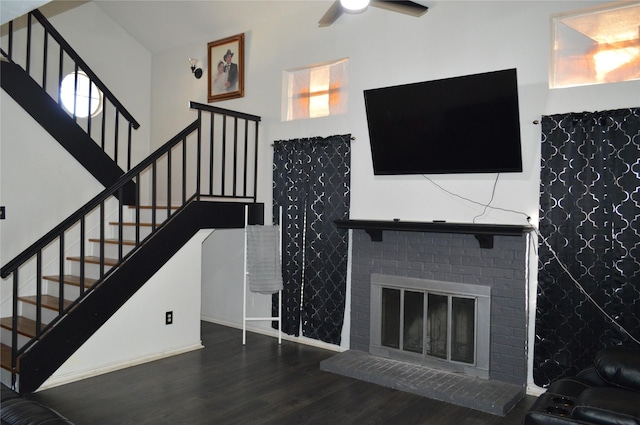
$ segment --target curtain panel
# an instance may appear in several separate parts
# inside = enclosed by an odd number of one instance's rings
[[[274,142],[273,182],[274,217],[278,216],[279,206],[283,208],[283,276],[284,282],[282,331],[290,335],[299,335],[301,328],[303,336],[334,344],[340,344],[345,308],[348,244],[348,230],[336,228],[335,219],[348,219],[350,202],[350,134],[324,138],[310,138]]]
[[[591,363],[596,352],[606,346],[635,344],[632,339],[595,306],[594,302],[635,338],[640,338],[640,107],[603,112],[562,114],[542,117],[540,209],[540,237],[545,239],[539,243],[539,267],[533,373],[535,383],[543,387],[564,376],[571,376]],[[569,275],[557,260],[567,268]]]

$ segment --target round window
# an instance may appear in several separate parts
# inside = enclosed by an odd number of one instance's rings
[[[102,93],[83,71],[66,75],[61,83],[60,92],[60,97],[62,105],[66,111],[76,116],[82,118],[89,116],[93,117],[100,113],[102,109]],[[77,86],[76,83],[76,76],[77,78]]]

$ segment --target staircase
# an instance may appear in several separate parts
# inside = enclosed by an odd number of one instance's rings
[[[2,381],[22,393],[34,392],[191,238],[202,228],[242,228],[245,224],[245,204],[249,207],[248,224],[263,224],[264,206],[256,202],[259,117],[193,102],[189,106],[198,114],[196,119],[149,156],[119,176],[111,176],[105,189],[0,269],[0,276],[12,284],[12,304],[8,316],[0,318]],[[23,108],[33,116],[60,115],[60,106],[41,97],[41,102],[22,102]],[[22,69],[11,62],[11,47],[2,68],[3,83],[5,68],[16,74],[16,81],[25,80],[30,68]],[[65,144],[69,135],[58,130],[54,124],[38,121]],[[5,91],[20,91],[2,84]],[[46,24],[42,24],[48,33],[55,31]],[[118,153],[110,162],[117,163]]]
[[[80,256],[71,256],[66,258],[69,272],[63,276],[62,283],[59,275],[52,275],[42,276],[43,283],[41,295],[21,295],[17,297],[19,314],[17,317],[18,345],[23,346],[41,333],[41,328],[55,320],[59,311],[68,309],[74,300],[78,299],[82,294],[94,286],[106,272],[118,264],[120,246],[118,236],[118,222],[110,222],[109,237],[104,239],[104,249],[100,238],[89,238],[88,253],[84,258]],[[13,326],[13,317],[5,317],[0,319],[0,336],[2,353],[9,353],[2,356],[2,367],[11,371],[11,333]],[[143,238],[151,233],[151,218],[150,207],[140,207],[144,213],[140,225]],[[135,236],[126,232],[122,241],[122,248],[125,255],[129,253],[135,246]],[[124,228],[132,229],[132,212],[134,208],[128,207],[128,222],[123,223]],[[167,219],[166,208],[160,208],[157,212],[160,221]],[[100,253],[104,251],[104,257],[101,262]],[[104,270],[100,269],[103,263]]]

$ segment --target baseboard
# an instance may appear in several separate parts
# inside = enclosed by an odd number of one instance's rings
[[[526,388],[526,394],[528,395],[535,396],[537,397],[546,392],[546,389],[538,386],[532,383],[529,383]]]
[[[301,336],[297,337],[282,333],[282,339],[285,340],[332,351],[337,352],[343,352],[349,350],[347,348],[327,343],[317,340]],[[256,333],[277,338],[279,333],[274,329],[266,329],[253,326],[247,324],[246,330],[249,332]],[[242,325],[204,316],[201,316],[201,320],[208,322],[217,324],[242,330]],[[241,339],[238,343],[242,343]]]
[[[86,371],[80,371],[56,376],[55,374],[36,390],[40,391],[81,380],[108,373],[138,365],[192,351],[204,348],[201,343],[188,346],[180,347],[152,355],[132,358],[112,364],[107,364],[97,368]]]

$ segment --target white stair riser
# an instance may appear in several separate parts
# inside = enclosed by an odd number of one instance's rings
[[[96,279],[100,279],[100,265],[98,264],[89,263],[85,262],[85,277]],[[69,270],[68,274],[80,276],[80,261],[68,261],[67,263]],[[104,264],[104,273],[106,273],[112,266]]]
[[[21,301],[19,306],[20,316],[26,317],[35,321],[37,317],[37,306],[33,304]],[[49,323],[58,316],[58,312],[47,308],[43,307],[41,308],[42,322],[45,324]]]
[[[105,258],[111,258],[118,259],[118,251],[119,249],[118,244],[110,243],[105,243],[104,246]],[[90,245],[89,255],[100,257],[100,244],[97,242],[92,242]],[[131,251],[134,247],[130,245],[122,245],[123,257]]]
[[[151,223],[153,214],[152,213],[152,209],[148,208],[140,209],[140,221],[143,223]],[[160,223],[166,219],[168,215],[166,209],[156,209],[156,223]],[[125,221],[134,222],[136,213],[135,208],[130,208],[124,213]],[[173,214],[175,210],[172,210],[172,214]]]
[[[135,240],[135,226],[131,225],[124,225],[123,228],[123,240]],[[151,226],[140,226],[140,239],[141,241],[148,236],[151,232]],[[107,235],[107,237],[114,238],[118,239],[118,226],[112,224],[110,234]]]
[[[70,300],[72,301],[76,299],[80,296],[80,287],[73,285],[65,284],[63,290],[64,293],[63,296],[66,300]],[[60,293],[60,287],[58,281],[48,281],[44,289],[45,293],[52,296],[59,297]]]
[[[11,332],[10,330],[4,328],[0,328],[0,339],[1,343],[10,347],[11,347],[12,343],[12,339]],[[20,348],[30,340],[26,337],[22,335],[18,334],[18,348]]]

